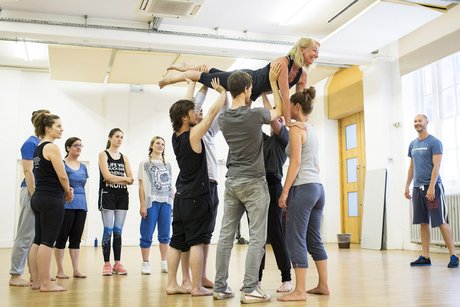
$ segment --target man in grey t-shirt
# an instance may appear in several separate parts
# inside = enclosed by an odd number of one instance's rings
[[[222,299],[233,297],[234,293],[227,284],[229,260],[237,226],[245,210],[249,218],[249,233],[251,234],[245,268],[245,273],[241,295],[241,303],[256,303],[270,300],[270,296],[262,292],[258,286],[258,272],[262,257],[267,233],[267,219],[269,200],[269,196],[264,167],[262,124],[268,124],[281,114],[281,100],[276,82],[279,71],[279,66],[273,66],[270,72],[270,81],[274,95],[276,108],[272,111],[264,108],[249,108],[252,85],[251,77],[247,73],[239,71],[232,74],[228,80],[228,88],[233,98],[231,107],[222,113],[219,117],[220,128],[229,147],[224,198],[224,215],[216,255],[216,272],[214,292],[214,299]]]

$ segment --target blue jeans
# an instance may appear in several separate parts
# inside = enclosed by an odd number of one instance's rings
[[[169,244],[170,240],[171,214],[171,204],[165,203],[152,202],[152,206],[147,209],[147,215],[145,219],[141,218],[140,229],[140,248],[149,248],[152,244],[152,239],[155,227],[158,223],[158,241],[163,244]]]
[[[308,263],[307,250],[315,261],[326,260],[327,255],[322,242],[320,233],[320,229],[322,214],[325,203],[325,196],[322,184],[316,183],[310,183],[291,187],[288,198],[286,225],[286,241],[293,268],[308,268]]]
[[[249,246],[246,258],[245,269],[245,273],[242,290],[247,293],[252,292],[256,287],[258,283],[258,272],[263,255],[267,232],[267,220],[270,197],[265,177],[253,178],[240,178],[230,177],[225,181],[224,206],[224,211],[219,240],[216,253],[216,271],[214,292],[224,292],[227,287],[228,270],[232,247],[238,225],[243,214],[246,210],[249,220]]]

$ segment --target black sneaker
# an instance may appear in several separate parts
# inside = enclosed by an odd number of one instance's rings
[[[422,256],[418,256],[420,257],[416,260],[410,263],[410,266],[431,266],[431,261],[429,257],[427,258]],[[457,263],[458,265],[458,260]]]
[[[455,255],[451,255],[450,258],[450,262],[449,262],[447,267],[450,268],[458,268],[459,266],[459,258]]]

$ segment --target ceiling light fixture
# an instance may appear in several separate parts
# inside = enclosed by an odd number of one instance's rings
[[[301,1],[303,2],[293,13],[288,15],[288,17],[283,20],[283,21],[278,24],[281,26],[285,26],[288,24],[299,15],[303,12],[305,8],[309,5],[312,0],[307,0],[305,1]]]

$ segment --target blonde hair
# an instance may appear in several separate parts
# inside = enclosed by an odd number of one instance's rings
[[[165,141],[162,137],[158,136],[154,136],[151,141],[150,144],[148,152],[149,150],[149,158],[150,156],[151,155],[153,151],[151,147],[152,147],[152,146],[155,142],[155,141],[159,139],[163,140],[164,143]],[[166,166],[165,155],[165,150],[163,150],[162,154],[161,152],[162,161]]]
[[[288,55],[294,62],[297,66],[301,67],[306,66],[308,69],[309,65],[304,65],[304,62],[301,48],[307,48],[316,45],[320,46],[319,42],[311,38],[301,37],[295,44],[288,53]]]

